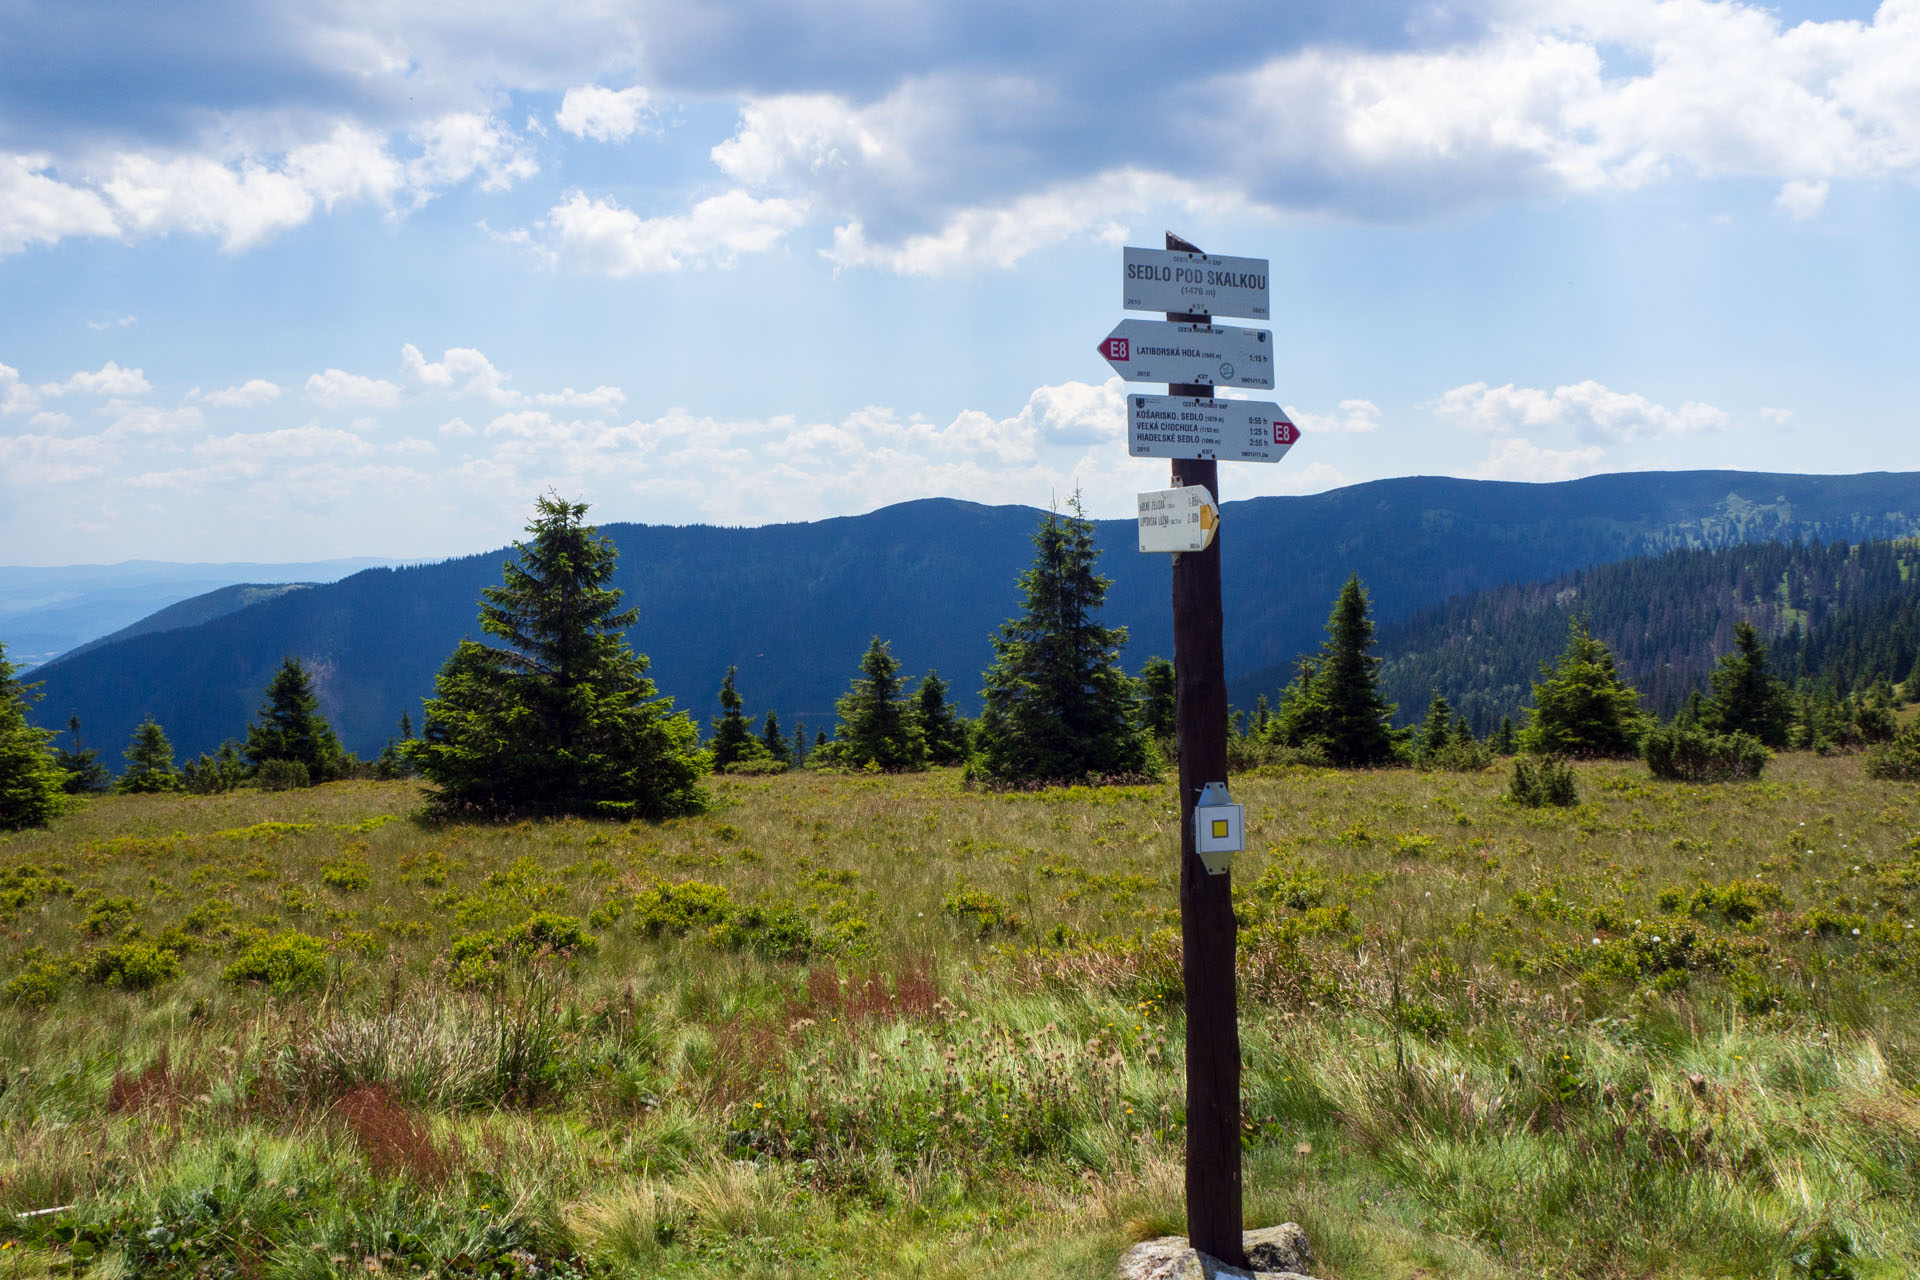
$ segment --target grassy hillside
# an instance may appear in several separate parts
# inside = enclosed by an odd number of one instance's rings
[[[1106,1277],[1128,1240],[1179,1228],[1182,1083],[1171,790],[1163,786],[986,796],[939,772],[910,778],[797,775],[719,781],[711,814],[661,825],[420,826],[411,786],[354,782],[294,793],[101,798],[47,831],[0,836],[0,1225],[0,1275],[226,1275]],[[1303,1222],[1330,1277],[1911,1276],[1920,1265],[1919,788],[1865,779],[1855,758],[1787,756],[1754,784],[1657,785],[1639,765],[1576,765],[1584,805],[1555,813],[1509,808],[1501,776],[1285,771],[1236,782],[1250,818],[1239,887],[1248,1220]]]

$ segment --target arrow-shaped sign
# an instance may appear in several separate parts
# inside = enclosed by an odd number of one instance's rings
[[[1127,396],[1129,447],[1132,456],[1278,462],[1299,437],[1299,431],[1276,403],[1131,394]]]
[[[1097,348],[1108,363],[1128,381],[1217,385],[1267,389],[1274,388],[1272,345],[1267,330],[1129,319],[1121,321]]]

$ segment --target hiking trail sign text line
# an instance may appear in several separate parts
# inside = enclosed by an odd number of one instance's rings
[[[1128,319],[1121,321],[1097,347],[1105,360],[1126,381],[1216,385],[1256,389],[1274,388],[1274,365],[1272,344],[1267,330]]]
[[[1299,436],[1298,430],[1277,403],[1131,394],[1127,395],[1129,452],[1133,456],[1263,462],[1279,462]]]
[[[1268,260],[1210,255],[1124,246],[1123,309],[1269,319]]]

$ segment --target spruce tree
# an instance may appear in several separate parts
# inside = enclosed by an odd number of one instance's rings
[[[638,613],[620,608],[621,592],[608,586],[618,553],[584,518],[588,506],[541,496],[526,540],[514,543],[518,558],[503,564],[503,584],[483,590],[479,625],[502,646],[463,640],[441,669],[418,738],[401,745],[402,754],[437,788],[429,802],[440,811],[498,816],[560,813],[655,819],[697,811],[705,801],[698,780],[710,765],[695,724],[646,678],[647,658],[632,652],[623,635]]]
[[[710,749],[714,771],[719,772],[751,755],[754,742],[751,728],[743,713],[744,703],[735,686],[736,667],[730,665],[723,680],[719,696],[722,714],[716,725]]]
[[[25,713],[35,699],[35,687],[20,682],[0,643],[0,830],[15,830],[44,825],[67,804],[64,789],[69,775],[56,765],[50,746],[54,734],[31,725]]]
[[[1454,740],[1454,715],[1451,704],[1437,688],[1433,693],[1425,719],[1415,734],[1414,753],[1417,758],[1428,759],[1446,747]]]
[[[1577,616],[1570,622],[1567,644],[1555,668],[1542,668],[1541,679],[1533,684],[1534,707],[1525,709],[1527,722],[1519,735],[1519,745],[1525,750],[1540,755],[1590,757],[1627,757],[1636,755],[1649,719],[1639,706],[1639,694],[1619,678],[1609,646],[1592,635],[1585,619]]]
[[[1793,723],[1793,709],[1785,685],[1768,673],[1767,653],[1752,622],[1742,619],[1735,627],[1735,652],[1722,656],[1710,677],[1712,691],[1700,713],[1701,726],[1713,734],[1747,733],[1773,749],[1787,746]]]
[[[1517,747],[1515,728],[1510,715],[1503,715],[1500,723],[1490,743],[1493,750],[1497,755],[1508,756],[1515,754]]]
[[[346,756],[332,728],[320,713],[309,670],[297,657],[287,657],[268,685],[255,723],[249,726],[243,754],[256,767],[272,759],[303,764],[315,784],[341,776]]]
[[[926,746],[928,763],[938,766],[957,764],[966,760],[968,752],[968,733],[966,724],[947,697],[948,683],[939,678],[936,670],[929,670],[914,693],[915,712]]]
[[[72,735],[72,747],[58,747],[54,754],[54,763],[65,775],[62,788],[67,795],[80,795],[103,792],[110,789],[113,781],[111,773],[99,759],[99,750],[84,747],[80,735],[81,724],[76,712],[69,719],[68,730]]]
[[[1175,668],[1170,660],[1156,655],[1147,659],[1138,678],[1139,722],[1144,731],[1157,741],[1176,737],[1176,697]]]
[[[1381,660],[1372,654],[1374,629],[1365,592],[1356,573],[1344,584],[1326,623],[1327,637],[1317,657],[1302,661],[1295,683],[1283,692],[1272,735],[1286,745],[1300,747],[1316,746],[1337,766],[1352,767],[1391,763],[1399,757],[1399,741],[1390,724],[1395,708],[1379,693],[1378,676]]]
[[[1147,767],[1146,743],[1135,722],[1135,686],[1118,665],[1127,630],[1097,621],[1110,581],[1095,572],[1094,530],[1075,496],[1066,515],[1049,511],[1034,534],[1035,560],[1021,578],[1022,615],[1003,624],[992,640],[996,660],[986,674],[976,745],[978,765],[983,776],[998,781],[1066,782],[1143,773]]]
[[[113,788],[119,793],[138,794],[178,791],[182,788],[182,779],[174,766],[173,749],[162,728],[149,717],[136,730],[125,753],[129,766]]]
[[[828,756],[836,763],[855,768],[874,767],[888,772],[924,769],[927,754],[921,731],[906,703],[899,674],[900,662],[891,656],[888,644],[875,635],[861,661],[861,675],[854,679],[847,693],[835,702],[840,721]]]
[[[791,747],[782,730],[776,714],[772,709],[765,714],[760,740],[767,756],[781,764],[788,765],[795,763],[792,754]]]

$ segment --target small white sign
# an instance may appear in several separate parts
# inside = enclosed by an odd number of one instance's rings
[[[1101,356],[1127,381],[1236,386],[1266,390],[1274,387],[1274,360],[1269,332],[1247,328],[1129,319],[1121,321],[1098,346]]]
[[[1124,250],[1123,309],[1234,316],[1264,320],[1269,318],[1268,260],[1213,255],[1127,246]]]
[[[1278,462],[1299,437],[1299,431],[1276,403],[1131,394],[1127,395],[1129,448],[1131,456],[1267,462]]]
[[[1218,526],[1218,510],[1203,484],[1138,494],[1139,550],[1144,553],[1178,553],[1203,551],[1211,544]]]

